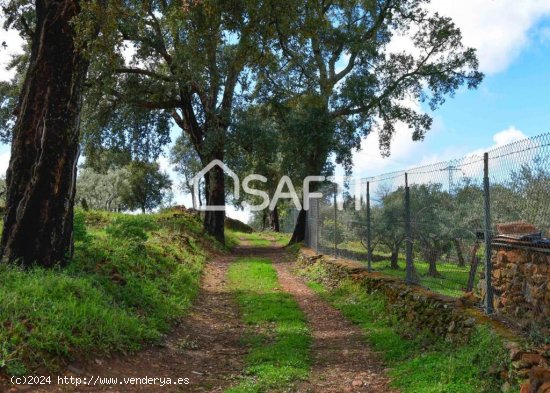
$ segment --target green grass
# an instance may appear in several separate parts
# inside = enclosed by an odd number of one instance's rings
[[[291,233],[271,232],[265,232],[265,236],[270,239],[274,241],[277,245],[282,246],[286,246],[290,240],[292,234]]]
[[[226,228],[225,232],[226,238],[226,246],[230,249],[238,245],[243,243],[243,240],[252,246],[259,247],[268,247],[274,244],[282,247],[287,245],[290,239],[291,234],[275,232],[255,232],[249,233],[241,232],[231,229]]]
[[[437,267],[440,277],[432,277],[428,276],[429,263],[415,260],[414,265],[421,279],[421,285],[433,291],[447,296],[456,297],[463,296],[467,285],[470,267],[460,267],[452,263],[438,262]],[[405,269],[406,263],[401,259],[398,261],[399,269],[391,269],[389,260],[371,263],[373,270],[377,271],[389,276],[405,279],[406,273]],[[474,285],[477,283],[478,275],[476,275],[476,281]],[[483,266],[479,266],[478,269],[481,270]]]
[[[271,242],[263,237],[262,233],[258,232],[248,233],[229,230],[230,231],[225,230],[231,238],[235,239],[237,245],[245,242],[253,246],[262,247],[266,247],[271,245]]]
[[[455,263],[437,262],[437,269],[440,274],[439,278],[428,276],[429,264],[421,260],[415,260],[414,265],[421,280],[421,285],[435,292],[448,296],[455,297],[459,297],[463,296],[467,285],[470,269],[469,265],[461,267]],[[406,274],[404,257],[401,253],[398,261],[399,269],[390,269],[390,254],[377,249],[374,254],[387,257],[387,260],[373,262],[372,265],[373,270],[389,276],[405,279]],[[358,241],[348,241],[337,246],[339,249],[352,251],[362,253],[366,253],[365,247]],[[478,275],[475,276],[474,288],[477,283]],[[362,260],[361,263],[367,264],[367,260]],[[478,266],[479,272],[483,266]]]
[[[249,347],[249,352],[246,358],[246,375],[238,385],[225,391],[229,393],[249,393],[290,391],[295,383],[308,377],[310,362],[309,354],[311,339],[303,314],[292,296],[279,290],[276,272],[269,259],[255,258],[242,258],[231,265],[228,274],[230,287],[234,291],[245,322],[249,328],[243,340]]]
[[[173,322],[184,315],[197,291],[203,264],[207,255],[206,246],[221,249],[211,238],[204,239],[200,222],[193,216],[167,214],[126,216],[122,214],[77,211],[75,215],[75,255],[68,267],[47,270],[38,267],[25,270],[12,266],[0,265],[0,366],[3,373],[20,374],[40,368],[57,371],[62,364],[75,358],[83,358],[115,352],[131,352],[140,348],[144,343],[157,341],[170,327]]]
[[[245,241],[249,244],[256,247],[266,247],[270,246],[274,243],[280,246],[285,246],[290,239],[290,234],[286,234],[274,232],[259,232],[247,233],[229,230],[226,230],[226,237],[228,237],[237,244],[241,243]]]
[[[390,313],[383,295],[378,293],[369,294],[355,282],[343,281],[337,288],[329,289],[315,281],[321,278],[324,272],[318,267],[304,273],[313,281],[308,282],[312,289],[344,314],[350,320],[361,327],[366,334],[369,344],[380,353],[390,370],[389,374],[392,380],[392,385],[404,393],[439,393],[443,392],[456,393],[500,392],[500,383],[490,370],[499,369],[507,362],[507,356],[500,338],[485,327],[477,327],[467,345],[455,346],[445,342],[441,337],[434,337],[426,332],[418,331],[410,332],[404,331],[403,326]]]

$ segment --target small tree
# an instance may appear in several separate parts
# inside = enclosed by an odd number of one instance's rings
[[[414,239],[418,241],[420,252],[429,265],[428,275],[434,277],[441,276],[437,270],[437,262],[442,255],[450,250],[451,246],[452,220],[453,220],[451,199],[448,193],[442,191],[442,184],[429,184],[415,185],[410,187],[411,203],[411,211],[413,235]]]
[[[77,189],[76,202],[81,203],[83,207],[97,210],[116,211],[120,211],[124,205],[123,197],[130,194],[130,172],[128,168],[113,168],[104,173],[95,172],[92,168],[82,168],[77,179]]]
[[[405,238],[405,233],[403,221],[404,213],[404,190],[400,189],[388,194],[382,198],[382,204],[380,212],[377,216],[378,220],[375,224],[375,234],[380,243],[388,248],[390,252],[390,266],[393,270],[399,268],[398,262],[399,252]]]
[[[167,195],[171,190],[172,183],[168,175],[160,171],[159,163],[137,162],[133,162],[128,166],[129,176],[129,186],[127,192],[122,195],[122,200],[125,206],[131,210],[140,209],[143,213],[154,209],[163,203]]]

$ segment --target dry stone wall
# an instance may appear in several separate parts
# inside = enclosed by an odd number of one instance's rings
[[[524,330],[534,332],[542,337],[550,337],[550,253],[530,249],[499,246],[494,246],[492,280],[494,291],[493,305],[495,312],[518,324]]]
[[[298,254],[297,263],[301,268],[320,263],[329,274],[327,285],[335,286],[342,280],[348,278],[360,283],[368,292],[378,292],[384,294],[391,311],[405,324],[414,329],[421,330],[427,329],[434,334],[444,336],[446,340],[459,343],[468,339],[476,323],[490,324],[503,337],[510,355],[510,368],[503,370],[496,370],[501,376],[503,382],[502,391],[507,393],[516,382],[521,383],[521,393],[550,393],[550,344],[535,346],[530,344],[501,323],[488,318],[473,306],[473,299],[469,296],[459,299],[449,298],[415,286],[409,286],[399,279],[368,272],[363,265],[355,261],[343,260],[317,254],[310,249],[302,248]],[[493,279],[498,287],[495,305],[498,311],[521,319],[521,315],[526,312],[535,320],[542,320],[540,310],[549,306],[547,294],[543,287],[548,281],[548,258],[528,253],[501,249],[496,252],[494,262],[495,266]],[[513,263],[517,260],[522,262]]]

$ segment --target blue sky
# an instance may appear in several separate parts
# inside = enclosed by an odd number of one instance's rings
[[[410,129],[399,127],[392,143],[391,156],[385,159],[379,155],[377,134],[373,133],[363,140],[362,150],[354,155],[355,166],[354,177],[374,176],[386,172],[457,158],[471,153],[484,151],[510,142],[550,131],[550,0],[521,2],[466,0],[459,2],[436,0],[431,4],[435,10],[452,17],[463,32],[465,43],[477,49],[481,70],[487,75],[478,90],[461,89],[454,97],[449,97],[443,106],[432,112],[425,105],[414,103],[418,107],[434,116],[434,125],[422,142],[412,142]],[[399,43],[398,48],[406,47],[407,43]]]
[[[435,120],[433,128],[422,142],[411,142],[411,132],[405,127],[399,127],[393,141],[391,156],[383,159],[379,154],[376,132],[363,140],[362,151],[356,153],[354,175],[358,177],[370,176],[414,166],[456,158],[475,151],[481,151],[526,137],[550,132],[550,0],[433,0],[430,6],[433,10],[451,17],[461,29],[465,44],[477,48],[481,71],[487,75],[480,88],[474,91],[462,89],[433,114]],[[11,53],[21,44],[15,32],[1,32],[0,41],[8,41],[8,50],[0,50],[0,79],[6,79],[11,76],[2,68]],[[0,173],[4,173],[9,161],[9,146],[0,145]],[[161,166],[169,171],[175,183],[179,181],[169,166],[166,158],[160,158]],[[245,220],[247,213],[229,209],[228,215]],[[177,191],[176,199],[179,203],[190,204],[189,198]],[[397,39],[394,44],[397,49],[407,47],[408,41]],[[412,103],[423,109],[428,110],[418,103]]]
[[[443,137],[430,139],[432,149],[442,151],[448,148],[469,150],[485,146],[490,141],[487,137],[498,131],[514,126],[528,136],[533,136],[550,130],[550,36],[544,40],[533,36],[533,42],[527,46],[505,71],[487,75],[479,89],[474,91],[461,91],[454,98],[450,99],[438,110],[434,114],[441,123]],[[532,34],[550,26],[550,19],[545,19],[533,27]]]

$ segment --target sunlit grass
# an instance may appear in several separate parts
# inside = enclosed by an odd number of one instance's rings
[[[68,267],[52,269],[33,268],[26,270],[7,265],[0,266],[0,358],[0,366],[7,374],[23,374],[39,367],[55,371],[63,361],[113,352],[130,352],[139,349],[144,343],[158,340],[188,309],[198,289],[201,270],[207,254],[205,247],[223,248],[211,239],[205,240],[200,222],[193,216],[153,215],[130,215],[77,211],[75,217],[75,255]]]
[[[311,339],[304,315],[291,295],[280,291],[276,272],[269,259],[255,258],[243,258],[232,264],[228,273],[230,288],[234,291],[245,322],[249,327],[243,339],[244,344],[249,345],[249,352],[246,358],[246,375],[237,386],[226,390],[227,393],[254,393],[280,391],[292,391],[295,382],[308,378],[310,363],[310,349]]]
[[[280,246],[285,246],[290,239],[290,234],[287,234],[275,232],[258,232],[246,233],[234,231],[229,231],[229,236],[235,239],[238,243],[246,243],[252,246],[261,247],[266,247],[270,246],[274,244]]]
[[[447,296],[456,297],[463,296],[467,286],[470,270],[470,265],[460,266],[456,263],[438,261],[437,264],[438,277],[433,277],[428,275],[429,267],[429,263],[415,258],[414,265],[421,281],[421,285],[433,291]],[[392,269],[390,266],[390,254],[378,249],[375,252],[376,256],[388,257],[386,260],[378,261],[371,264],[373,270],[389,276],[396,277],[404,280],[406,277],[406,265],[403,254],[399,254],[398,269]],[[348,241],[338,245],[338,250],[346,250],[356,252],[360,254],[366,254],[366,249],[360,241]],[[477,273],[474,278],[474,288],[478,281]],[[367,265],[366,258],[359,261]],[[483,268],[481,265],[478,268],[478,273]]]

